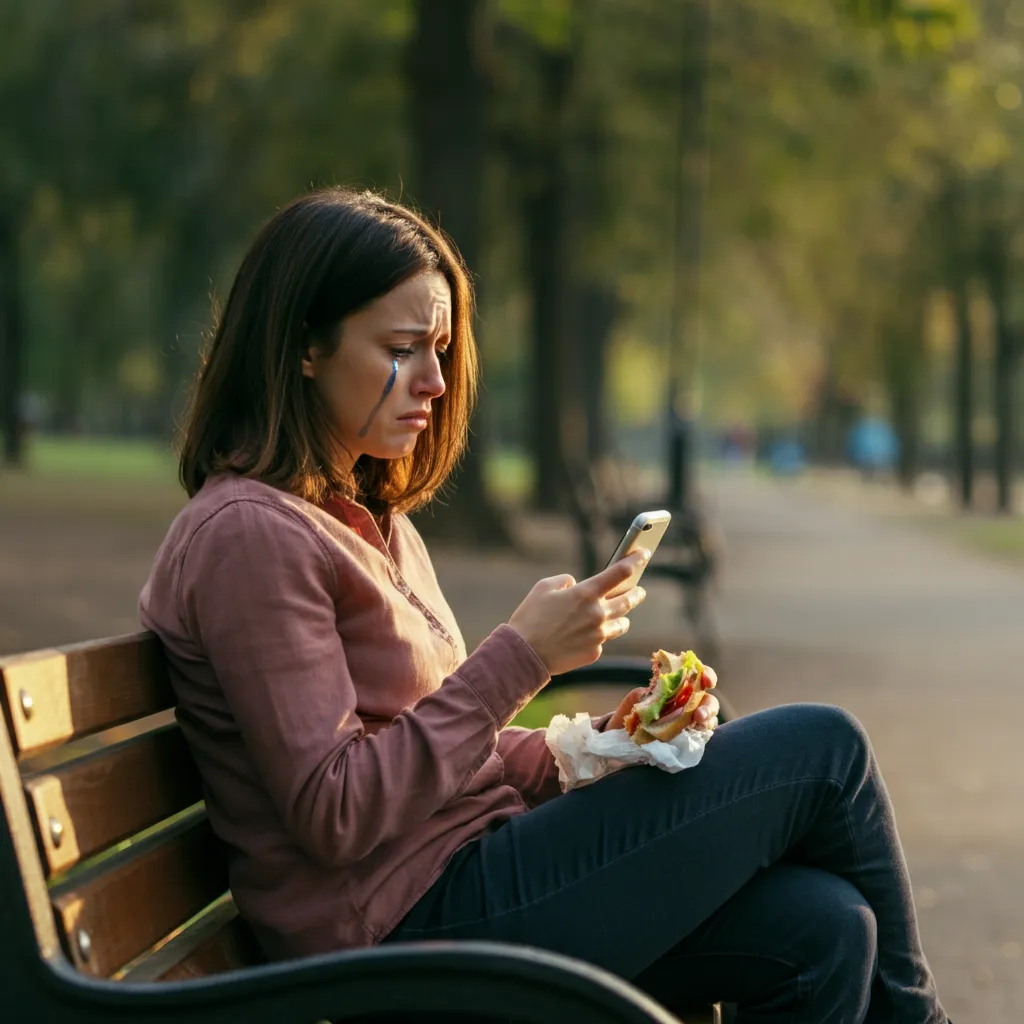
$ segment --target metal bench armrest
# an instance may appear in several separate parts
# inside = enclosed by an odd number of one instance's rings
[[[590,1024],[681,1024],[677,1018],[624,980],[584,962],[543,950],[491,942],[400,943],[261,966],[189,981],[134,985],[90,980],[69,970],[59,970],[53,1008],[60,1008],[68,1021],[187,1021],[191,1024],[217,1024],[244,1019],[249,1024],[278,1024],[282,1021],[347,1021],[369,1013],[402,1015],[419,1012],[482,1014],[544,1024],[586,1021]]]
[[[652,668],[650,659],[639,657],[613,657],[605,656],[596,662],[553,677],[545,691],[561,687],[602,685],[607,684],[618,684],[624,686],[624,692],[630,688],[647,685],[651,678]]]

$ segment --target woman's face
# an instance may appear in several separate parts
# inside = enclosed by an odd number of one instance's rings
[[[451,337],[451,294],[446,278],[438,271],[427,271],[414,275],[342,322],[340,342],[330,356],[314,345],[302,362],[303,375],[312,379],[331,412],[337,434],[347,451],[339,453],[347,472],[363,453],[381,459],[396,459],[411,452],[430,415],[432,403],[446,390],[440,369]]]

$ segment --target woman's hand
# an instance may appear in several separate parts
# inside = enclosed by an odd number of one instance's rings
[[[649,560],[650,552],[642,549],[613,564],[600,573],[579,583],[569,574],[539,580],[507,622],[534,648],[552,676],[595,662],[601,656],[603,643],[627,633],[629,625],[628,613],[644,600],[646,592],[638,586],[617,597],[606,597]]]
[[[646,691],[648,687],[637,687],[630,691],[622,701],[605,725],[603,731],[608,731],[623,728],[625,719],[636,702],[640,700]]]
[[[719,700],[710,692],[705,694],[704,698],[693,714],[693,725],[705,729],[714,729],[718,726]],[[647,687],[637,687],[630,691],[623,699],[604,727],[604,731],[623,728],[625,719],[634,705],[646,692]],[[705,686],[713,686],[717,684],[717,673],[709,666],[704,667]]]

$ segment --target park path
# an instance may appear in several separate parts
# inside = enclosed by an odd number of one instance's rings
[[[724,645],[717,664],[723,689],[742,713],[792,700],[823,700],[844,705],[866,723],[895,802],[920,911],[922,933],[948,1009],[958,1024],[1024,1023],[1024,572],[976,555],[894,514],[860,488],[774,482],[742,471],[706,477],[705,494],[726,536],[726,559],[716,599]],[[136,599],[154,553],[181,498],[140,488],[101,500],[62,483],[58,497],[41,505],[0,500],[0,653],[58,644],[137,629]],[[576,546],[564,521],[531,517],[518,521],[527,549],[519,554],[486,554],[438,548],[433,551],[438,576],[472,649],[496,624],[505,621],[538,577],[574,570]],[[642,653],[689,644],[674,588],[654,579],[628,633],[608,653]]]
[[[713,477],[707,488],[729,544],[720,602],[728,687],[741,712],[790,700],[819,699],[846,705],[867,725],[893,798],[914,884],[924,942],[949,1012],[959,1024],[1024,1021],[1024,572],[960,548],[906,520],[862,490],[790,486],[741,474]]]

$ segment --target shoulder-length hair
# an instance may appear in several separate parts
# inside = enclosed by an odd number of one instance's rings
[[[266,482],[318,504],[338,495],[362,500],[374,511],[408,512],[424,506],[448,478],[464,451],[478,387],[478,356],[472,329],[473,293],[470,277],[454,245],[416,213],[373,193],[331,188],[300,197],[281,209],[265,224],[242,261],[197,376],[181,442],[179,476],[190,498],[210,475],[227,471]],[[360,456],[350,480],[339,471],[331,454],[333,427],[326,405],[301,369],[301,359],[313,342],[330,356],[340,341],[342,320],[417,273],[434,269],[444,275],[451,289],[452,323],[449,357],[442,366],[446,392],[434,402],[431,418],[410,455],[391,460]]]

